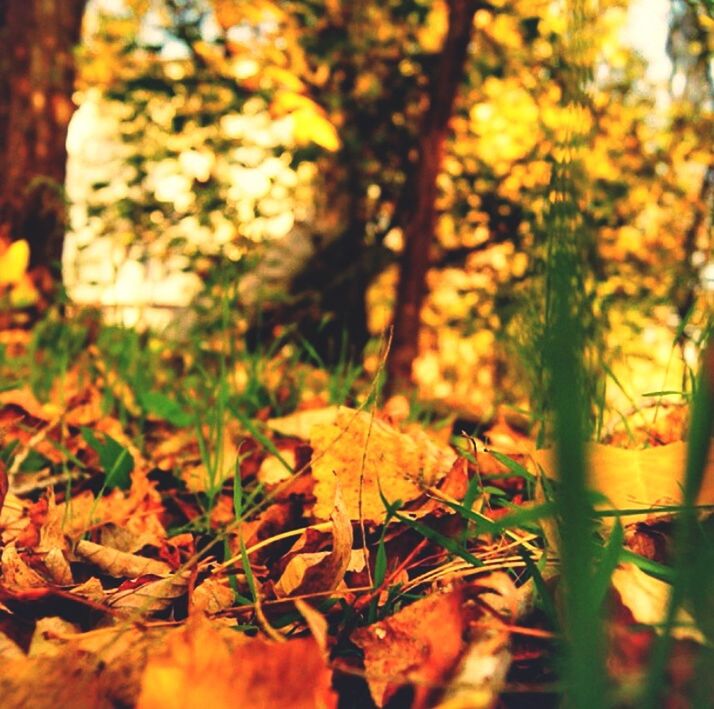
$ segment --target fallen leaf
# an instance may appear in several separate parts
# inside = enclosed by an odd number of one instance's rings
[[[199,584],[195,589],[191,595],[190,602],[190,607],[191,611],[200,611],[209,615],[216,614],[233,606],[235,602],[235,594],[233,590],[230,586],[227,577],[223,577],[217,578],[209,577]]]
[[[389,618],[353,632],[351,638],[365,653],[365,670],[371,694],[377,706],[382,707],[399,687],[407,683],[415,683],[415,693],[413,707],[426,707],[434,685],[443,683],[457,661],[463,649],[462,637],[465,627],[462,609],[463,597],[461,590],[457,589],[445,594],[435,593],[415,602]]]
[[[3,660],[4,663],[17,659],[24,659],[25,654],[20,647],[10,638],[2,632],[0,632],[0,656]]]
[[[622,564],[614,572],[612,576],[612,586],[618,593],[624,606],[630,610],[635,621],[646,625],[653,626],[659,631],[666,617],[671,585],[650,576],[633,564]],[[704,643],[703,634],[696,628],[692,617],[686,610],[680,609],[676,618],[677,622],[672,630],[672,636],[681,639],[688,638],[700,643]]]
[[[177,599],[185,594],[191,573],[187,571],[164,578],[158,579],[135,585],[122,585],[119,589],[107,595],[106,603],[109,607],[129,614],[148,615],[165,610]]]
[[[62,409],[58,406],[52,403],[40,403],[32,392],[29,387],[21,387],[21,388],[0,392],[0,406],[13,405],[22,409],[31,416],[42,421],[50,421],[61,413]]]
[[[326,554],[299,554],[291,558],[275,587],[277,596],[301,595],[334,590],[343,579],[351,559],[353,536],[352,526],[338,487],[335,496],[335,504],[331,516],[333,544],[333,551]]]
[[[305,441],[309,440],[311,431],[314,426],[319,425],[334,424],[341,407],[337,406],[331,406],[322,408],[301,410],[284,417],[278,417],[270,419],[266,422],[269,428],[278,433],[284,436],[299,438]]]
[[[45,624],[41,619],[32,641],[32,656],[18,655],[11,656],[3,655],[3,670],[0,674],[0,694],[4,707],[31,707],[35,709],[55,709],[60,706],[84,709],[110,709],[117,706],[134,706],[139,696],[142,674],[151,650],[158,647],[167,630],[163,628],[144,628],[140,630],[129,626],[117,626],[83,634],[72,632],[73,626],[51,619],[51,624]]]
[[[63,524],[64,520],[63,513],[57,504],[55,498],[54,491],[50,490],[47,495],[47,510],[45,519],[40,528],[38,549],[48,551],[52,549],[68,549],[68,545],[66,539],[63,529]]]
[[[75,551],[78,556],[95,565],[102,571],[116,578],[134,578],[149,574],[159,576],[168,575],[171,571],[170,566],[164,562],[121,551],[85,540],[80,540],[75,547]]]
[[[686,461],[686,444],[681,442],[639,450],[630,450],[599,444],[588,444],[587,449],[590,472],[590,486],[607,497],[615,509],[642,508],[658,505],[675,505],[681,503]],[[714,448],[712,448],[696,504],[714,504]],[[548,477],[555,478],[557,474],[554,451],[549,449],[535,451],[532,456]],[[643,519],[641,515],[623,515],[623,521],[634,521]]]
[[[274,485],[287,479],[292,475],[291,471],[287,469],[285,465],[277,456],[269,455],[262,461],[257,474],[258,481],[264,485]],[[280,451],[284,461],[289,465],[293,471],[296,467],[296,456],[294,451],[290,450],[286,451]]]
[[[311,429],[310,442],[313,449],[312,473],[316,482],[314,493],[317,499],[314,512],[316,517],[323,519],[328,517],[334,504],[335,488],[339,484],[350,519],[379,522],[384,519],[385,510],[380,494],[380,487],[387,500],[405,502],[420,497],[425,486],[431,486],[447,473],[457,456],[450,448],[438,445],[425,434],[419,436],[403,434],[382,421],[376,419],[363,412],[341,407],[333,424],[318,424]]]
[[[6,495],[7,495],[9,487],[9,482],[5,462],[0,460],[0,513],[2,513],[2,510]]]
[[[74,581],[71,569],[63,550],[58,547],[54,547],[45,553],[44,564],[51,577],[52,582],[59,586],[69,586],[74,584]]]
[[[152,709],[159,706],[165,709],[192,709],[197,706],[220,707],[249,707],[257,709],[276,707],[295,709],[329,709],[336,706],[336,696],[331,688],[331,672],[327,666],[317,643],[311,638],[294,639],[281,643],[270,642],[259,638],[249,639],[234,633],[232,638],[223,634],[203,616],[192,616],[184,627],[168,635],[161,652],[150,658],[144,674],[137,709]]]
[[[209,470],[205,462],[201,462],[196,465],[182,467],[181,476],[188,490],[195,493],[205,492],[210,489],[220,487],[223,482],[233,477],[237,460],[239,456],[239,450],[231,433],[234,426],[226,425],[222,438],[220,450],[216,460],[212,461],[211,466],[214,470]]]
[[[14,593],[26,591],[30,589],[47,587],[48,583],[44,578],[27,564],[21,557],[18,552],[14,543],[5,546],[2,552],[1,562],[2,580],[3,586]]]
[[[504,623],[515,622],[525,608],[521,592],[506,573],[497,572],[479,580],[478,589],[491,589],[480,593],[478,597],[480,602],[484,603],[501,618],[503,623],[489,614],[483,614],[479,623],[470,629],[468,645],[437,709],[484,709],[495,706],[503,688],[512,658],[510,647],[510,632]]]
[[[327,657],[328,647],[328,623],[325,616],[304,600],[298,598],[293,601],[296,608],[303,617],[315,641],[318,645],[324,657]]]

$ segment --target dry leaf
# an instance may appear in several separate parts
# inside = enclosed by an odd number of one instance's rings
[[[44,564],[51,577],[52,582],[60,586],[69,586],[74,584],[74,581],[70,565],[66,558],[62,549],[54,547],[45,554],[44,560]]]
[[[53,657],[22,658],[4,662],[3,670],[0,674],[0,694],[4,707],[11,708],[29,707],[33,709],[56,709],[60,707],[72,707],[72,709],[110,709],[114,704],[102,697],[97,663],[90,658],[78,654],[68,655],[58,655]]]
[[[186,571],[169,577],[149,581],[140,585],[124,584],[118,590],[107,595],[107,606],[131,614],[147,615],[165,610],[178,598],[185,594],[191,573]]]
[[[302,615],[315,641],[326,659],[328,655],[328,623],[325,616],[304,600],[297,598],[294,601],[296,610]]]
[[[195,465],[182,467],[181,476],[188,490],[195,493],[205,492],[210,488],[219,487],[224,481],[232,478],[235,472],[236,461],[239,456],[239,451],[230,432],[235,426],[226,424],[221,443],[220,455],[215,463],[215,471],[209,471],[204,462]]]
[[[216,614],[233,606],[235,602],[235,594],[228,581],[227,577],[214,578],[210,576],[197,586],[191,596],[190,601],[190,607],[191,611],[200,611],[209,615]]]
[[[5,462],[0,460],[0,514],[2,511],[3,506],[9,487],[9,482]]]
[[[334,590],[344,577],[351,559],[353,536],[352,526],[339,490],[337,487],[334,507],[331,517],[332,525],[333,551],[326,554],[298,554],[290,559],[283,574],[277,583],[275,588],[277,596],[299,595]]]
[[[41,620],[32,642],[32,658],[15,654],[15,659],[3,655],[3,670],[0,674],[0,695],[3,707],[31,707],[35,709],[54,709],[61,707],[96,709],[110,709],[117,706],[135,706],[139,694],[141,678],[150,650],[158,645],[167,631],[163,628],[143,628],[139,630],[129,626],[120,626],[78,635],[72,625],[55,622],[59,619],[46,619],[53,621],[47,624]]]
[[[43,588],[48,586],[48,582],[22,559],[17,551],[15,544],[11,543],[3,548],[1,560],[2,580],[2,585],[9,590],[16,593],[25,591],[36,588]]]
[[[19,534],[29,526],[30,522],[29,518],[24,514],[29,504],[20,498],[12,492],[8,492],[5,498],[4,504],[0,511],[0,529],[2,541],[6,544],[16,540]]]
[[[24,659],[25,654],[20,647],[15,642],[2,632],[0,632],[0,659],[1,657],[4,663],[17,659]]]
[[[624,606],[630,610],[635,621],[646,625],[655,626],[659,631],[666,617],[671,585],[650,576],[633,564],[621,564],[612,575],[612,585],[619,594]],[[672,635],[680,639],[689,638],[701,643],[705,642],[702,635],[697,629],[690,614],[685,609],[680,609],[677,616],[677,624],[672,630]]]
[[[100,604],[104,602],[105,594],[100,581],[95,577],[91,577],[86,581],[72,589],[70,593],[74,594],[93,602]]]
[[[80,557],[96,566],[105,573],[117,578],[134,578],[148,574],[159,576],[168,575],[171,571],[170,566],[164,562],[121,551],[85,540],[80,540],[75,547],[76,554]]]
[[[73,635],[79,632],[79,627],[62,618],[49,616],[37,619],[28,651],[28,657],[51,657],[60,654],[63,646],[58,641],[58,636],[69,635]]]
[[[413,707],[425,707],[434,684],[443,682],[456,663],[463,649],[462,636],[465,624],[462,612],[462,594],[458,589],[445,594],[434,594],[418,601],[389,618],[354,632],[350,638],[365,652],[365,669],[371,694],[378,707],[382,707],[402,684],[413,682],[416,686]]]
[[[448,687],[438,709],[485,709],[496,705],[511,664],[510,631],[496,619],[485,613],[482,622],[472,629],[470,642]],[[478,581],[478,588],[488,587],[493,589],[479,594],[479,600],[484,602],[506,622],[515,622],[525,609],[525,603],[521,592],[506,573],[496,572]]]
[[[681,503],[686,459],[686,443],[680,442],[641,450],[630,450],[599,444],[589,444],[587,448],[590,472],[590,485],[609,499],[615,509],[646,508],[655,505],[671,505]],[[712,447],[697,503],[702,504],[714,504],[714,447]],[[553,450],[538,450],[533,453],[534,459],[549,477],[556,478],[555,456]],[[642,515],[634,516],[623,515],[623,521],[642,519]]]
[[[55,404],[49,402],[44,404],[39,402],[29,387],[24,387],[0,392],[0,405],[4,406],[9,405],[13,405],[22,409],[32,417],[44,421],[49,421],[53,419],[61,413],[61,408]]]
[[[336,698],[331,689],[331,673],[316,642],[311,638],[294,639],[283,643],[275,643],[256,638],[250,640],[235,633],[230,636],[223,634],[203,616],[192,616],[185,627],[170,634],[165,641],[163,651],[149,659],[143,679],[137,709],[192,709],[197,706],[228,707],[311,709],[336,707]]]
[[[305,441],[309,440],[311,429],[317,425],[334,424],[337,418],[338,413],[341,407],[335,406],[323,407],[325,408],[301,410],[287,416],[269,419],[266,423],[272,430],[284,436],[288,436],[298,438]]]
[[[378,522],[384,519],[385,509],[379,492],[380,486],[387,501],[412,500],[422,495],[424,486],[431,486],[446,473],[457,457],[451,449],[436,444],[425,434],[420,436],[403,434],[382,421],[374,419],[366,413],[341,407],[334,423],[314,426],[309,440],[313,450],[312,474],[316,482],[314,492],[317,499],[314,512],[317,518],[327,518],[334,504],[335,488],[338,482],[346,505],[348,516],[353,520],[363,519]]]
[[[292,475],[291,471],[286,468],[282,461],[273,455],[268,455],[262,462],[257,473],[257,480],[264,485],[274,485],[287,479]],[[282,458],[290,467],[294,471],[296,467],[296,456],[294,450],[285,450],[281,452]]]
[[[63,549],[69,549],[63,529],[63,510],[56,504],[54,491],[50,489],[47,495],[47,511],[46,516],[39,533],[40,538],[38,548],[40,550],[49,550],[54,548]]]

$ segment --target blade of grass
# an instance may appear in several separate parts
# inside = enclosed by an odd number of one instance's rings
[[[696,574],[698,570],[696,540],[698,524],[694,506],[707,464],[714,425],[714,345],[710,344],[706,349],[693,399],[685,476],[683,501],[684,507],[677,521],[674,544],[675,554],[674,582],[671,591],[662,635],[657,638],[652,654],[642,704],[645,709],[654,709],[661,706],[665,685],[665,669],[672,645],[671,631],[674,625],[677,613],[683,602],[693,593],[697,578]]]

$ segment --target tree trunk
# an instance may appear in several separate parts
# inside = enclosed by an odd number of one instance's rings
[[[85,0],[4,0],[0,5],[0,231],[14,239],[25,238],[30,244],[32,266],[46,266],[55,277],[59,276],[65,225],[64,184],[66,165],[66,140],[68,124],[75,108],[72,102],[75,74],[73,50],[79,40]]]
[[[443,48],[432,79],[430,104],[424,116],[420,133],[419,156],[411,186],[412,198],[405,201],[414,205],[404,225],[405,248],[403,254],[395,309],[393,343],[387,362],[388,392],[393,393],[411,384],[413,362],[418,352],[420,313],[426,290],[426,277],[430,262],[430,249],[434,234],[436,216],[437,178],[441,168],[446,137],[457,91],[463,75],[473,24],[473,17],[480,4],[472,0],[449,0],[449,27]]]

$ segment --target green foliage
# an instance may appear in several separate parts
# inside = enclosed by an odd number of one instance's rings
[[[134,467],[134,460],[128,450],[108,434],[104,434],[103,441],[98,438],[90,428],[82,427],[82,435],[86,441],[98,454],[100,465],[105,474],[103,488],[110,489],[117,488],[125,490],[129,488],[131,483],[130,474]]]

